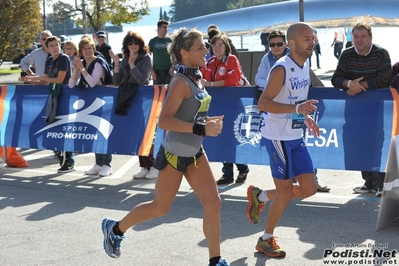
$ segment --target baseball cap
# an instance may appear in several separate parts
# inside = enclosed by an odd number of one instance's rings
[[[106,37],[105,31],[101,30],[97,32],[96,35],[98,37],[102,37],[100,36]]]

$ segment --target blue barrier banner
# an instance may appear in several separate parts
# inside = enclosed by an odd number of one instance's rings
[[[167,89],[160,86],[141,86],[132,101],[127,116],[119,116],[114,113],[117,92],[116,88],[101,86],[81,91],[64,87],[59,103],[56,121],[49,124],[45,122],[44,117],[49,87],[28,85],[12,86],[3,85],[0,97],[0,146],[104,153],[137,155],[147,155],[152,143],[156,121]],[[305,139],[313,158],[315,167],[329,169],[378,171],[384,171],[386,166],[391,137],[399,134],[399,127],[397,121],[397,103],[399,99],[398,91],[391,89],[371,90],[353,97],[336,88],[310,88],[309,99],[319,99],[317,112],[313,115],[321,130],[320,138],[305,134]],[[204,147],[210,161],[217,162],[232,162],[265,165],[269,165],[269,159],[260,134],[262,119],[254,97],[254,89],[249,87],[208,88],[212,100],[208,116],[224,115],[224,125],[222,134],[215,138],[205,136]],[[165,132],[161,129],[157,129],[155,144],[155,152],[162,142]]]
[[[64,86],[61,95],[58,100],[57,114],[54,122],[46,123],[44,118],[49,91],[48,86],[21,85],[19,86],[2,86],[0,109],[1,120],[0,133],[0,146],[73,151],[78,152],[88,152],[135,155],[140,154],[148,154],[155,131],[155,119],[150,119],[159,108],[159,101],[162,94],[163,88],[158,86],[143,86],[139,88],[130,103],[131,105],[126,116],[115,115],[115,108],[117,92],[117,88],[113,87],[98,86],[80,91]],[[147,139],[151,142],[143,143]]]
[[[384,89],[367,91],[354,97],[349,95],[344,91],[334,88],[310,88],[309,99],[318,99],[318,110],[313,116],[319,125],[321,134],[318,138],[305,132],[305,139],[313,158],[315,168],[375,171],[385,171],[391,136],[396,134],[393,126],[396,122],[396,107],[393,94],[397,94],[396,90]],[[208,116],[219,115],[224,115],[224,124],[222,134],[215,138],[211,137],[204,137],[204,147],[210,161],[217,162],[231,162],[264,165],[269,165],[269,158],[259,131],[262,125],[262,119],[255,100],[253,88],[241,87],[207,88],[212,100]],[[163,130],[157,130],[156,147],[161,144],[164,134]]]

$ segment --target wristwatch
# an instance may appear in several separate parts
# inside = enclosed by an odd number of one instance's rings
[[[84,69],[83,67],[81,70],[82,73],[86,71],[85,67]]]

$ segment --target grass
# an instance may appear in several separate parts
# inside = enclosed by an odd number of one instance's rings
[[[22,71],[19,69],[12,70],[9,68],[0,68],[0,75],[6,75],[19,73]]]

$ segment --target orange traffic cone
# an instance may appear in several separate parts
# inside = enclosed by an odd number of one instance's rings
[[[28,163],[26,161],[18,152],[15,147],[6,147],[6,158],[3,158],[4,154],[3,153],[3,147],[0,147],[0,157],[1,157],[5,160],[7,165],[11,167],[29,167]]]

